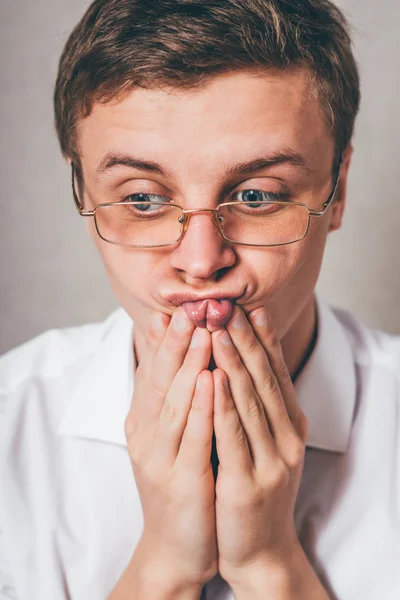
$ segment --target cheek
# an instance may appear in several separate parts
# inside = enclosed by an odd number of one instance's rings
[[[107,243],[98,236],[93,223],[87,223],[87,229],[99,253],[105,268],[110,283],[117,297],[123,305],[127,301],[122,298],[130,297],[144,300],[157,267],[156,258],[153,253],[138,249],[132,249]]]
[[[256,295],[257,299],[262,297],[267,298],[271,301],[281,299],[282,295],[293,296],[297,293],[304,294],[313,290],[320,271],[327,233],[326,225],[320,222],[310,224],[310,228],[306,237],[302,241],[292,244],[259,250],[241,248],[241,262],[244,272],[249,274],[257,291]]]
[[[114,246],[110,246],[110,248],[102,248],[100,252],[106,271],[113,286],[117,285],[131,295],[145,298],[146,292],[149,286],[149,282],[154,276],[154,260],[147,256],[144,251]]]
[[[251,276],[258,291],[257,296],[260,294],[265,295],[271,298],[280,292],[281,288],[286,286],[292,278],[304,260],[305,248],[303,242],[284,246],[273,247],[262,249],[241,249],[243,271]]]

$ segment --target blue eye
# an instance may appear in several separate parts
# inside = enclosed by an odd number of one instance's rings
[[[264,200],[262,192],[258,190],[247,190],[243,192],[242,193],[242,198],[243,202],[261,202]]]
[[[271,202],[281,200],[284,196],[283,194],[275,192],[267,192],[259,190],[254,190],[250,189],[237,192],[236,196],[238,201],[242,201],[244,203],[252,203],[251,206],[257,208],[262,202]]]
[[[140,203],[135,205],[135,209],[141,212],[150,211],[153,209],[157,209],[161,208],[156,204],[153,208],[150,203],[169,202],[169,199],[160,195],[143,193],[135,193],[137,194],[132,194],[126,197],[123,201],[130,202],[138,202]],[[144,204],[140,204],[141,201]]]
[[[137,194],[132,194],[127,197],[126,199],[130,201],[140,201],[147,202],[151,201],[151,199],[153,195],[144,193],[135,193]]]

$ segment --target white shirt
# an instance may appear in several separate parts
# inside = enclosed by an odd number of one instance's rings
[[[106,600],[129,561],[143,530],[142,511],[126,445],[123,425],[131,402],[133,387],[132,321],[121,308],[100,323],[49,331],[0,358],[0,485],[0,599],[37,600]],[[332,309],[317,297],[319,331],[316,349],[295,384],[298,399],[309,421],[309,430],[304,471],[296,506],[296,528],[309,558],[333,600],[400,600],[400,337],[369,330],[347,311]],[[232,600],[234,594],[218,575],[206,587],[206,600]]]

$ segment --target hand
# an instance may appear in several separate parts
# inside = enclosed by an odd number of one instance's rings
[[[213,373],[215,394],[214,403],[214,424],[218,456],[220,461],[216,486],[216,520],[220,573],[231,585],[245,573],[255,572],[260,565],[282,565],[299,547],[294,521],[294,509],[304,464],[305,442],[307,435],[307,421],[297,402],[290,376],[283,358],[280,344],[272,325],[264,309],[257,309],[249,315],[250,322],[237,305],[227,328],[212,334],[212,351],[217,368]]]
[[[134,393],[131,408],[125,423],[125,429],[130,457],[143,508],[144,530],[137,552],[157,569],[164,568],[167,579],[176,576],[190,584],[203,584],[217,572],[217,555],[215,525],[215,486],[210,459],[213,429],[213,400],[214,394],[212,374],[207,370],[211,355],[211,334],[205,329],[195,329],[182,308],[177,308],[170,321],[167,315],[155,313],[150,321],[147,337],[147,347],[136,372]]]

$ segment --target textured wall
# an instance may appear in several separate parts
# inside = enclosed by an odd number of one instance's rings
[[[9,349],[48,328],[76,324],[103,317],[116,306],[100,263],[73,205],[69,184],[69,173],[60,156],[52,123],[52,91],[59,54],[69,32],[89,3],[79,0],[0,0],[0,257],[0,352]],[[400,118],[397,105],[400,92],[400,38],[397,33],[400,16],[400,0],[382,0],[378,3],[361,0],[340,0],[339,5],[344,8],[354,27],[354,39],[363,81],[363,100],[357,128],[348,207],[343,230],[330,235],[319,285],[320,293],[331,302],[354,310],[371,326],[400,333],[400,244],[399,158]]]

